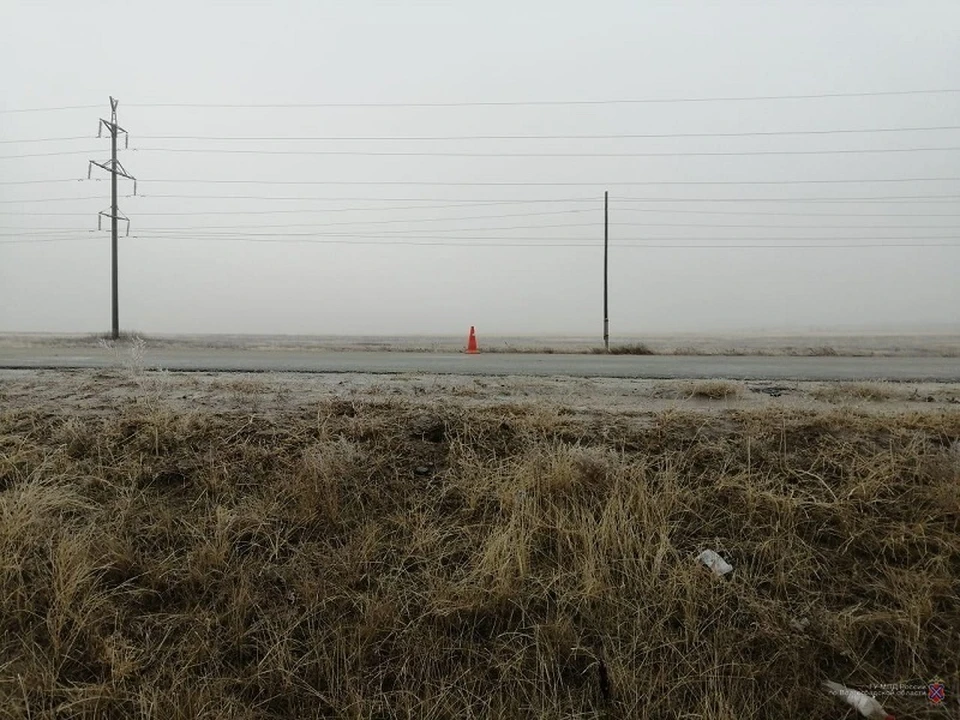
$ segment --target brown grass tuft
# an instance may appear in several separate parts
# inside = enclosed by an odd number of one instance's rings
[[[847,401],[866,401],[877,402],[894,399],[897,395],[894,389],[880,382],[860,382],[858,383],[833,383],[824,385],[811,391],[811,395],[819,400],[834,403],[841,403]]]
[[[706,380],[693,383],[689,389],[689,396],[696,399],[713,400],[729,399],[740,396],[743,392],[743,387],[741,384],[729,381],[719,380]]]
[[[634,344],[614,345],[608,349],[602,348],[592,348],[591,352],[595,354],[628,355],[654,355],[657,353],[644,343],[632,343]]]

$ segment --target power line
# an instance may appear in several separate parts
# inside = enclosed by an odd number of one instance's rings
[[[99,151],[95,149],[93,150],[61,151],[38,153],[28,153],[24,154],[0,156],[0,160],[21,159],[25,158],[46,157],[77,155],[90,155]]]
[[[306,223],[263,225],[253,225],[249,224],[225,226],[198,226],[198,229],[231,228],[282,227],[324,227],[328,226],[406,223],[439,222],[450,222],[480,220],[495,220],[499,219],[580,214],[591,211],[587,209],[569,209],[565,210],[524,213],[507,213],[494,215],[415,218],[397,218],[374,220],[358,220],[321,223]],[[139,215],[153,215],[149,213],[139,213]],[[583,226],[593,225],[591,223],[587,223]]]
[[[702,215],[785,217],[799,217],[900,218],[960,218],[960,213],[854,213],[766,211],[726,210],[707,210],[680,208],[663,209],[620,207],[615,212],[681,215],[693,214]],[[438,209],[447,208],[476,207],[476,203],[459,203],[448,205],[436,205],[381,208],[360,207],[350,208],[252,210],[181,211],[139,212],[138,217],[185,217],[235,215],[323,214],[342,212],[377,212]],[[88,212],[20,212],[0,211],[0,216],[73,217],[88,217]],[[389,223],[474,219],[457,216],[445,218],[396,218],[388,220],[364,221],[351,221],[351,223]],[[579,209],[533,213],[476,216],[476,219],[591,212],[595,209]]]
[[[161,152],[179,154],[216,154],[324,156],[411,157],[502,158],[554,158],[699,157],[778,156],[881,154],[898,154],[928,152],[952,152],[960,150],[960,146],[939,146],[931,147],[848,149],[731,151],[614,152],[597,152],[583,153],[571,152],[529,153],[509,152],[387,151],[317,150],[211,149],[148,147],[131,148],[133,152]],[[8,155],[0,155],[0,160],[63,156],[90,155],[97,150],[72,150]]]
[[[737,229],[862,230],[935,230],[960,231],[959,227],[946,225],[825,225],[771,224],[678,223],[674,222],[611,222],[610,226],[621,227],[717,228]],[[521,216],[508,216],[488,216],[480,218],[463,218],[459,217],[445,218],[393,219],[383,220],[316,223],[258,224],[196,226],[152,227],[150,231],[198,231],[228,229],[267,229],[312,228],[342,226],[373,225],[403,223],[414,225],[427,222],[453,222],[478,219],[495,219]],[[469,232],[525,228],[556,228],[595,227],[597,223],[593,222],[569,223],[514,226],[510,227],[468,227],[444,228],[435,232],[447,232],[458,231]],[[380,233],[397,233],[422,232],[422,230],[391,230]]]
[[[49,238],[34,238],[26,239],[4,240],[0,240],[0,245],[29,244],[41,244],[53,242],[80,242],[84,240],[93,239],[89,237],[79,237],[75,238],[71,237],[53,237]]]
[[[88,180],[84,178],[76,178],[72,179],[46,179],[38,180],[0,181],[0,185],[18,185],[41,184],[56,184],[63,183],[84,182]],[[100,182],[100,179],[94,179],[95,182]]]
[[[0,204],[14,204],[27,203],[50,202],[71,202],[76,201],[99,200],[103,199],[99,196],[84,196],[82,197],[78,197],[66,198],[62,197],[56,198],[33,198],[13,200],[0,200]],[[128,198],[132,196],[124,196]]]
[[[932,195],[895,196],[824,197],[804,198],[648,198],[618,197],[614,199],[624,202],[649,203],[689,203],[693,202],[702,203],[762,203],[766,202],[783,203],[844,203],[848,204],[881,202],[888,203],[894,202],[898,203],[955,202],[960,199],[960,195],[952,194],[934,194]]]
[[[797,100],[924,95],[959,93],[960,89],[936,89],[823,93],[801,94],[709,97],[579,100],[513,101],[418,102],[368,102],[280,103],[237,104],[223,103],[132,103],[129,107],[148,108],[238,109],[298,109],[321,108],[407,108],[479,107],[556,106],[583,106],[637,104],[665,104]]]
[[[212,239],[253,237],[281,239],[302,237],[327,238],[373,238],[396,237],[401,240],[416,237],[434,240],[490,241],[521,240],[541,241],[552,240],[575,240],[579,238],[553,238],[534,235],[519,235],[487,237],[472,237],[447,233],[533,229],[556,229],[596,227],[596,223],[541,225],[526,225],[502,227],[449,228],[429,230],[417,229],[384,231],[359,229],[349,232],[282,232],[268,231],[264,232],[248,231],[242,227],[235,229],[229,227],[195,228],[186,227],[164,228],[146,228],[140,237],[151,235],[157,238]],[[872,234],[860,236],[819,234],[813,235],[769,236],[762,239],[777,241],[924,241],[957,239],[946,235],[921,235],[915,234],[886,237],[878,237]],[[6,228],[17,232],[1,232],[0,237],[14,237],[68,235],[79,233],[95,234],[102,232],[96,229],[80,230],[74,228]],[[700,236],[645,236],[641,238],[619,238],[616,242],[651,241],[671,242],[681,240],[722,241],[735,239],[728,237]],[[941,229],[957,233],[958,227],[923,227],[916,230]],[[710,230],[713,226],[704,224],[684,226]],[[802,226],[786,226],[780,229],[807,230]],[[848,229],[882,229],[872,227],[864,228],[852,228]],[[295,226],[276,226],[282,229]],[[258,229],[267,229],[272,226],[264,226]],[[757,240],[762,238],[739,238]],[[249,230],[259,230],[254,226]]]
[[[960,200],[960,194],[928,194],[903,196],[807,197],[747,197],[727,198],[633,197],[619,196],[610,198],[621,202],[663,204],[694,203],[750,203],[817,204],[912,203],[952,203]],[[580,203],[597,204],[597,198],[554,198],[498,200],[477,199],[432,206],[325,208],[321,210],[292,209],[288,210],[241,210],[169,212],[178,215],[209,214],[268,214],[294,212],[339,212],[430,209],[506,205]],[[306,196],[160,194],[159,194],[140,193],[136,196],[127,195],[123,197],[132,198],[194,200],[211,200],[289,202],[358,202],[381,203],[408,202],[441,202],[452,198],[330,196],[326,197]],[[0,199],[0,204],[63,202],[98,200],[100,196],[79,196],[72,197]],[[760,214],[703,210],[656,210],[621,208],[621,210],[651,212],[691,212],[729,214]],[[785,212],[773,211],[765,214],[790,214]]]
[[[364,180],[356,181],[312,180],[252,180],[230,179],[153,179],[149,182],[157,184],[225,184],[270,185],[391,186],[519,187],[572,186],[608,186],[719,185],[794,185],[817,184],[880,184],[914,182],[960,182],[960,177],[908,177],[903,178],[846,179],[723,181],[656,180],[642,181],[611,181],[589,182],[585,181],[567,182],[548,181],[544,182],[528,181],[415,181],[403,180],[381,181]],[[90,181],[89,179],[44,179],[38,180],[0,181],[0,185],[54,184]]]
[[[104,231],[93,228],[84,230],[75,228],[49,229],[27,228],[14,228],[8,227],[9,230],[18,230],[15,232],[0,232],[0,237],[21,237],[73,235],[78,233],[95,234],[101,233]]]
[[[688,180],[606,181],[434,181],[391,180],[387,181],[359,180],[350,181],[338,180],[253,180],[231,179],[196,179],[192,178],[170,179],[151,179],[153,184],[234,184],[257,185],[316,185],[339,186],[443,186],[466,187],[542,187],[631,186],[709,186],[838,184],[881,184],[915,182],[960,182],[960,177],[909,177],[905,178],[844,179],[776,180],[733,181],[729,180],[694,181]],[[36,180],[32,181],[0,181],[0,184],[24,184],[50,182],[74,182],[74,180]]]
[[[657,213],[668,214],[742,215],[753,216],[817,217],[840,217],[863,218],[886,217],[909,218],[949,217],[960,217],[960,213],[864,213],[802,212],[776,211],[714,210],[707,210],[680,208],[664,209],[638,208],[617,208],[617,212]]]
[[[48,138],[13,139],[0,139],[0,144],[22,144],[48,142],[70,141],[85,140],[92,140],[91,136],[85,136],[60,137]]]
[[[346,202],[440,202],[451,201],[451,198],[438,198],[394,197],[390,198],[376,197],[339,196],[334,197],[298,196],[230,195],[190,195],[168,194],[146,194],[140,193],[139,197],[155,199],[245,200],[277,201]],[[524,199],[496,200],[482,199],[464,200],[451,204],[433,206],[438,208],[447,207],[468,207],[502,205],[555,203],[587,203],[596,204],[598,200],[594,197],[572,198]],[[384,208],[389,210],[412,209],[425,209],[430,206],[411,206],[407,208]],[[372,208],[352,208],[352,210],[368,210]],[[341,209],[334,208],[323,211],[336,211]],[[351,210],[349,207],[341,210]]]
[[[247,210],[201,211],[158,213],[153,214],[188,215],[199,214],[266,214],[296,212],[336,212],[382,210],[408,210],[531,204],[596,203],[596,198],[558,198],[538,200],[525,199],[517,200],[489,200],[481,199],[434,205],[421,205],[401,207],[374,208],[366,207],[340,208],[325,208],[321,210],[304,210],[300,209],[252,211]],[[136,196],[123,196],[127,198],[198,200],[241,200],[319,202],[344,202],[348,201],[365,202],[441,202],[450,198],[409,198],[332,197],[297,196],[275,197],[266,196],[147,194],[140,193]],[[69,198],[35,198],[16,200],[0,200],[0,204],[10,204],[48,202],[64,202],[100,199],[98,195]]]
[[[951,152],[960,150],[960,146],[942,146],[938,147],[887,148],[879,149],[788,150],[734,151],[627,152],[600,152],[582,153],[560,152],[544,153],[423,151],[419,152],[401,151],[315,150],[211,149],[148,147],[133,148],[134,152],[163,152],[181,154],[218,154],[322,156],[418,157],[499,158],[555,158],[698,157],[781,156],[876,154],[896,154],[926,152]],[[44,153],[10,156],[0,156],[0,160],[51,155],[71,155],[84,153],[71,151],[59,153]]]
[[[960,243],[883,243],[818,245],[802,244],[782,245],[740,244],[640,244],[620,243],[616,248],[699,249],[829,249],[894,248],[951,247],[960,248]],[[268,241],[243,238],[240,240],[250,242],[302,242],[319,244],[397,246],[432,246],[472,248],[476,247],[539,248],[575,247],[596,250],[596,243],[516,243],[494,242],[459,243],[424,241],[400,241],[394,242],[380,241],[332,240],[314,240]],[[166,239],[146,236],[134,236],[138,239]],[[230,238],[211,238],[215,240],[221,240]]]
[[[468,228],[448,228],[432,230],[413,229],[403,230],[376,230],[377,236],[431,235],[435,233],[496,231],[526,229],[558,229],[596,227],[595,221],[585,223],[570,223],[502,226],[483,226]],[[219,235],[221,230],[226,230],[226,234],[235,234],[237,230],[280,229],[323,227],[360,224],[365,225],[369,223],[357,223],[302,224],[219,226],[200,226],[147,228],[148,232],[171,233],[191,232],[201,236]],[[331,236],[340,236],[340,233],[292,233]],[[368,236],[374,231],[367,231],[363,233],[351,233],[346,236]]]
[[[313,141],[334,142],[434,142],[488,140],[582,140],[631,139],[661,139],[733,137],[803,136],[814,135],[887,133],[960,130],[960,125],[939,125],[869,128],[847,128],[815,130],[668,133],[575,134],[571,135],[529,134],[469,135],[411,136],[302,136],[298,137],[189,135],[141,135],[144,140],[176,140],[242,142],[309,142]]]
[[[322,108],[407,108],[552,106],[579,106],[641,104],[666,104],[803,100],[843,98],[888,97],[960,93],[960,88],[898,90],[736,96],[653,98],[622,98],[587,100],[484,101],[412,102],[336,102],[314,103],[177,103],[171,102],[129,103],[128,107],[147,108],[238,109],[299,109]],[[25,108],[0,109],[0,114],[36,113],[96,109],[99,105],[72,105]]]
[[[425,236],[448,233],[470,233],[527,229],[531,230],[566,229],[594,227],[595,223],[572,223],[496,226],[453,227],[430,229],[415,226],[423,222],[455,222],[463,218],[428,218],[411,221],[396,219],[380,221],[360,221],[352,222],[196,226],[147,227],[146,231],[163,234],[191,233],[197,237],[244,234],[271,235],[281,230],[340,227],[357,228],[357,232],[348,233],[349,236],[366,236],[374,233],[365,226],[389,223],[406,223],[414,226],[405,229],[376,231],[377,236]],[[948,225],[837,225],[679,223],[643,223],[623,222],[611,224],[623,228],[675,228],[698,229],[783,230],[881,231],[886,232],[908,230],[922,231],[937,230],[956,233],[960,228]],[[0,234],[4,236],[19,235],[28,230],[33,234],[56,234],[77,232],[76,228],[50,227],[28,227],[15,225],[0,226],[0,230],[12,230],[17,232]],[[341,233],[307,233],[294,234],[327,235],[340,235]],[[268,233],[252,232],[269,229]],[[97,232],[91,229],[86,232]]]
[[[248,229],[273,228],[301,228],[366,225],[392,223],[453,222],[469,220],[492,220],[541,215],[552,215],[568,213],[582,213],[586,210],[570,210],[553,213],[512,214],[465,217],[407,219],[397,218],[387,220],[353,221],[321,223],[217,225],[209,226],[191,226],[159,227],[149,228],[153,232],[180,231],[191,230]],[[591,227],[595,223],[565,223],[557,224],[526,225],[506,227],[451,228],[443,231],[466,231],[489,230],[579,227]],[[37,230],[65,230],[62,228],[48,228],[38,227]],[[0,229],[15,229],[20,226],[4,226],[0,225]],[[385,233],[409,232],[411,231],[381,231]]]
[[[143,140],[178,140],[201,141],[248,142],[432,142],[494,140],[582,140],[706,138],[721,137],[819,136],[823,135],[919,132],[960,130],[960,125],[935,125],[928,126],[877,127],[873,128],[838,128],[815,130],[752,131],[730,132],[581,134],[564,135],[536,134],[405,136],[228,136],[206,135],[140,135]],[[0,144],[19,144],[89,140],[90,136],[78,136],[16,139],[0,139]]]
[[[62,111],[95,109],[100,105],[75,105],[73,106],[43,107],[39,108],[1,109],[0,114],[36,113]]]
[[[310,228],[340,226],[398,224],[443,223],[537,217],[549,217],[594,212],[594,209],[568,209],[525,213],[507,213],[480,215],[415,218],[397,218],[366,220],[360,219],[330,222],[273,223],[269,224],[248,223],[228,225],[175,226],[167,228],[155,227],[150,230],[197,230],[283,228]],[[878,230],[901,229],[955,229],[945,225],[907,225],[885,224],[855,225],[848,224],[834,225],[739,223],[718,223],[710,221],[697,223],[681,222],[631,222],[613,222],[612,224],[620,227],[689,227],[783,229],[857,229]],[[589,222],[522,226],[527,227],[592,227],[594,223]],[[142,216],[178,216],[184,213],[138,213]],[[483,229],[501,229],[475,227],[453,228],[443,230],[456,230],[473,231]],[[81,216],[81,213],[70,213],[63,216]],[[923,220],[927,216],[911,216]],[[796,216],[807,217],[797,212]],[[959,214],[946,217],[960,217]],[[42,216],[43,212],[32,215]]]
[[[322,213],[347,212],[372,212],[441,209],[471,207],[476,208],[478,204],[482,207],[511,204],[515,202],[493,202],[475,201],[467,203],[455,203],[451,204],[378,208],[363,207],[341,208],[304,209],[254,210],[187,211],[171,211],[138,213],[139,216],[194,216],[227,215],[260,215],[283,214]],[[0,212],[0,215],[47,216],[86,216],[88,213],[56,212]],[[588,211],[584,210],[576,210],[553,211],[549,213],[527,213],[523,215],[556,214]],[[559,203],[567,201],[546,201],[553,203]],[[396,219],[397,222],[410,220]],[[488,215],[483,218],[497,217]]]
[[[336,209],[304,210],[234,211],[179,211],[138,213],[139,216],[188,216],[262,214],[309,213],[321,213],[351,211],[371,211],[371,208],[334,208]],[[566,209],[568,210],[547,211],[528,213],[473,216],[455,216],[447,218],[433,218],[421,219],[399,218],[389,220],[367,221],[365,222],[406,222],[430,220],[460,220],[483,219],[506,217],[524,217],[546,215],[554,215],[589,212],[589,209]],[[11,212],[0,212],[0,215],[47,216],[87,216],[89,213]],[[400,208],[386,208],[386,210],[419,210],[468,207],[475,207],[475,204],[460,204],[425,206],[411,206]],[[381,212],[385,209],[373,208],[374,212]],[[350,221],[351,224],[362,221]]]
[[[261,155],[402,157],[508,158],[589,158],[658,157],[715,157],[770,156],[844,155],[867,154],[898,154],[928,152],[952,152],[960,150],[960,146],[857,149],[724,151],[630,152],[609,152],[573,153],[567,152],[539,153],[483,152],[410,152],[406,151],[296,150],[198,149],[148,147],[132,148],[132,152],[162,152],[178,154],[228,154]],[[78,150],[20,154],[0,156],[0,160],[63,156],[90,155],[97,150]]]
[[[960,200],[960,195],[936,194],[930,195],[896,196],[879,196],[840,198],[835,196],[806,198],[785,197],[777,198],[654,198],[619,197],[613,198],[624,202],[649,203],[720,203],[739,202],[814,203],[849,203],[894,202],[900,203]],[[287,196],[241,195],[189,195],[167,194],[142,194],[138,197],[172,199],[233,200],[343,202],[347,201],[386,202],[438,202],[449,198],[418,198],[406,197],[396,198]],[[556,203],[583,203],[598,204],[595,197],[585,198],[496,200],[472,200],[463,202],[463,206],[478,205]],[[356,208],[356,210],[367,210],[371,208]]]
[[[461,248],[491,247],[522,248],[586,248],[596,250],[597,242],[549,242],[525,243],[507,242],[502,238],[489,241],[450,242],[438,238],[422,241],[407,239],[391,241],[378,240],[295,238],[284,237],[272,240],[259,239],[242,236],[207,237],[208,240],[221,241],[235,240],[244,242],[348,245],[405,246],[437,246]],[[660,249],[833,249],[904,248],[960,247],[960,243],[934,243],[924,242],[902,243],[897,242],[837,243],[815,245],[807,244],[698,244],[679,244],[675,242],[664,244],[645,242],[639,243],[635,240],[618,243],[617,248]],[[0,244],[22,244],[56,242],[76,242],[84,240],[97,239],[96,236],[81,236],[76,238],[66,237],[36,238],[16,240],[0,240]],[[192,237],[155,236],[134,234],[129,239],[150,240],[194,240]],[[936,238],[946,240],[960,240],[960,238]]]
[[[216,103],[130,103],[130,107],[146,108],[243,109],[374,108],[411,108],[550,106],[582,106],[636,104],[665,104],[799,100],[843,98],[888,97],[960,93],[960,88],[941,88],[937,89],[919,89],[770,95],[701,97],[606,99],[592,100],[491,101],[429,102],[384,102],[270,103],[248,104]],[[20,114],[95,109],[99,105],[70,105],[27,108],[0,109],[0,114]]]
[[[485,241],[525,240],[536,241],[563,240],[576,240],[580,238],[553,238],[530,235],[503,237],[465,237],[461,235],[435,235],[430,232],[395,233],[373,232],[285,232],[281,234],[274,232],[243,232],[237,231],[204,233],[177,230],[152,236],[156,238],[210,239],[255,237],[284,239],[301,237],[314,238],[380,238],[386,235],[401,235],[401,239],[407,239],[411,236],[428,238],[432,240]],[[764,239],[783,241],[852,241],[856,240],[871,241],[915,241],[952,240],[957,238],[941,235],[912,235],[878,238],[874,236],[853,237],[849,236],[793,235]],[[688,240],[711,241],[728,241],[736,238],[722,237],[706,237],[646,236],[639,238],[619,238],[614,242],[655,241],[666,242]],[[145,236],[156,231],[145,230]],[[504,230],[517,228],[499,228]]]

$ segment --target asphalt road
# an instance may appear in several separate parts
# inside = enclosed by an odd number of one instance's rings
[[[386,352],[355,352],[176,348],[147,350],[143,363],[145,368],[179,371],[371,373],[384,374],[417,373],[446,374],[609,377],[664,379],[685,378],[724,378],[742,380],[802,380],[823,381],[880,380],[922,382],[960,382],[960,359],[933,357],[774,357],[578,355],[548,354],[461,354]],[[0,352],[0,367],[18,369],[108,368],[118,366],[117,356],[102,348],[2,348]]]

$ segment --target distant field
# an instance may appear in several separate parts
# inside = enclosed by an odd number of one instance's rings
[[[944,681],[951,704],[960,692],[960,389],[955,385],[767,383],[407,376],[230,374],[145,372],[132,365],[106,371],[1,371],[0,392],[0,716],[29,718],[529,718],[654,719],[839,718],[849,711],[819,687],[827,678],[858,687]],[[888,697],[883,704],[901,718],[944,718],[956,708],[934,708],[924,697]],[[718,578],[694,559],[706,547],[718,551],[735,569]]]
[[[693,334],[624,336],[611,339],[611,351],[642,354],[689,355],[854,356],[913,356],[960,357],[960,332],[907,334],[849,334],[743,335],[697,335]],[[144,337],[152,348],[175,347],[263,349],[312,349],[328,351],[358,350],[380,352],[456,352],[464,349],[466,336],[367,336],[279,335],[149,335]],[[478,333],[481,352],[522,353],[588,353],[603,350],[600,338],[557,336],[497,336]],[[93,347],[102,339],[98,336],[33,333],[0,333],[0,347]]]

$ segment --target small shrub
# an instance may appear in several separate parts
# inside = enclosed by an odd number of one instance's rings
[[[719,381],[703,381],[695,383],[690,390],[690,396],[699,399],[715,400],[732,398],[740,395],[742,391],[742,387],[737,383],[717,380]]]
[[[102,348],[111,352],[116,367],[126,370],[129,374],[136,377],[142,375],[145,369],[146,342],[140,335],[129,336],[129,347],[125,353],[121,343],[126,339],[123,335],[118,343],[106,338],[99,338],[98,345]]]
[[[591,353],[596,354],[627,355],[656,355],[655,351],[645,344],[641,343],[636,343],[632,344],[611,346],[608,350],[604,348],[593,348]]]
[[[836,383],[829,384],[812,391],[811,395],[819,400],[833,403],[842,402],[846,400],[858,400],[876,402],[892,399],[893,393],[881,383]]]

